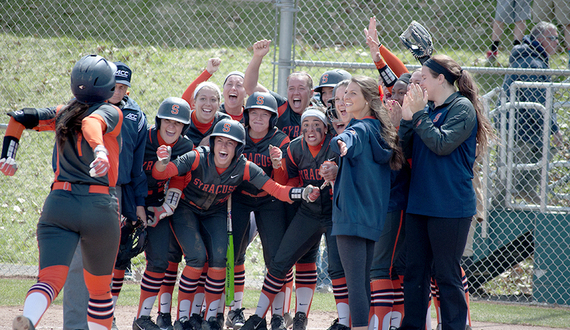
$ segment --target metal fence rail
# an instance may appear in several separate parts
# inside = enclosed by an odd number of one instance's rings
[[[362,35],[370,17],[377,16],[380,41],[403,60],[409,70],[419,68],[418,62],[402,46],[398,37],[413,19],[422,23],[432,34],[435,52],[450,55],[474,76],[480,88],[484,104],[496,126],[499,139],[482,164],[480,173],[483,187],[484,222],[476,223],[472,260],[474,266],[467,269],[473,293],[494,299],[506,295],[525,301],[570,305],[568,262],[563,256],[570,255],[565,238],[570,234],[567,213],[570,206],[568,132],[570,117],[567,112],[570,101],[568,58],[563,52],[552,55],[548,70],[508,69],[508,57],[513,38],[512,25],[505,27],[496,61],[487,63],[495,1],[412,1],[382,2],[347,0],[316,1],[312,0],[129,1],[89,0],[35,1],[17,0],[0,2],[0,122],[8,122],[5,113],[25,107],[42,107],[65,103],[70,98],[69,75],[73,63],[84,54],[96,53],[115,61],[124,61],[134,70],[130,92],[152,124],[160,101],[169,96],[180,96],[191,81],[201,73],[209,57],[222,58],[221,68],[210,80],[221,86],[227,73],[236,70],[245,71],[252,54],[250,48],[255,41],[265,38],[273,40],[272,52],[261,66],[260,83],[284,95],[287,74],[292,70],[306,70],[317,84],[322,73],[330,68],[344,68],[352,73],[378,77]],[[51,156],[54,134],[24,131],[18,156],[19,170],[14,177],[0,177],[0,276],[27,275],[37,262],[36,223],[53,177],[51,170]],[[542,130],[543,145],[541,154],[550,156],[539,159],[521,157],[515,129],[507,130],[525,122],[518,117],[522,104],[517,100],[508,100],[500,87],[506,74],[532,74],[550,75],[555,83],[544,86],[517,84],[512,88],[547,88],[549,101],[540,107],[547,124],[549,116],[557,119],[559,129],[565,134],[560,145],[554,145],[548,130]],[[259,286],[264,270],[259,241],[255,241],[249,250],[246,264],[248,285]],[[539,170],[540,181],[534,189],[516,191],[517,181],[521,174]],[[144,266],[143,256],[134,261],[133,274],[139,274]],[[524,270],[523,275],[504,275],[514,268]]]

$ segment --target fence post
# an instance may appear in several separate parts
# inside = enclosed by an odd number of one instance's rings
[[[282,0],[280,4],[277,5],[281,7],[280,27],[279,34],[279,49],[278,72],[278,85],[277,91],[279,95],[286,96],[287,94],[287,84],[286,80],[292,67],[292,50],[294,27],[295,0]]]

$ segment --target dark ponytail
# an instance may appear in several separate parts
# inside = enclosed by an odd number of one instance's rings
[[[74,99],[59,111],[55,119],[56,123],[55,133],[56,135],[56,141],[61,149],[69,137],[70,139],[75,134],[81,132],[82,121],[86,112],[90,106]]]

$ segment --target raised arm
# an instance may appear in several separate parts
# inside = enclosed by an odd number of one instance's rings
[[[270,91],[258,82],[259,78],[259,72],[262,61],[265,55],[267,55],[270,49],[271,40],[264,39],[254,43],[253,48],[254,53],[252,59],[248,65],[245,72],[244,79],[244,86],[247,94],[250,95],[256,92],[268,92]]]

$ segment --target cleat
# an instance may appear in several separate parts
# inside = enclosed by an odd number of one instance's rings
[[[202,323],[202,327],[201,325],[202,330],[221,330],[220,324],[218,319],[217,316],[212,316],[206,321],[205,319]]]
[[[217,316],[216,316],[220,329],[223,329],[224,327],[224,314],[222,313],[217,313]]]
[[[271,326],[271,330],[286,330],[285,324],[283,316],[277,314],[273,314],[270,324]]]
[[[189,320],[189,324],[190,326],[189,330],[200,330],[202,329],[203,317],[199,314],[192,314]]]
[[[171,315],[170,313],[163,313],[159,312],[156,320],[156,324],[158,325],[161,330],[173,330]]]
[[[306,314],[302,312],[297,312],[293,320],[293,330],[306,330],[306,328],[308,321]]]
[[[286,328],[290,328],[293,324],[293,318],[289,312],[285,312],[283,316],[285,323]]]
[[[228,313],[227,318],[225,321],[225,325],[230,328],[234,330],[238,330],[243,326],[245,322],[245,318],[243,312],[244,308],[239,308],[241,309],[234,310],[230,310]]]
[[[241,330],[267,330],[267,326],[265,318],[262,318],[255,314],[252,314],[248,319],[241,328]]]
[[[111,330],[118,330],[118,328],[116,324],[116,319],[113,315],[112,327],[111,325]]]
[[[350,330],[350,327],[344,325],[340,323],[339,322],[339,318],[335,319],[331,325],[327,330]]]
[[[12,326],[13,330],[35,330],[35,328],[30,319],[22,315],[21,316],[17,316],[13,321],[13,322]]]
[[[178,320],[175,321],[173,326],[173,330],[192,330],[188,317],[184,317],[186,316],[182,317]]]
[[[135,330],[160,330],[160,328],[157,324],[153,322],[150,316],[149,316],[144,315],[137,319],[137,318],[134,319],[132,329]]]

